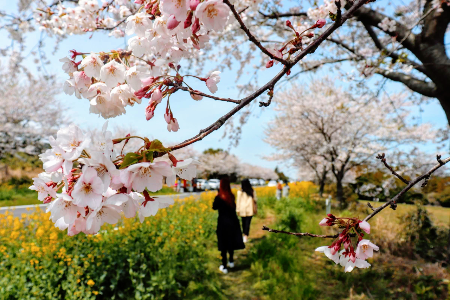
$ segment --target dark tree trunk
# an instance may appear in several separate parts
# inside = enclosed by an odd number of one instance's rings
[[[337,193],[336,195],[338,202],[339,200],[340,206],[341,208],[345,208],[346,204],[345,206],[344,192],[342,182],[342,178],[336,178],[337,180],[336,185],[337,189]]]
[[[322,170],[322,175],[320,179],[319,180],[319,194],[320,198],[322,198],[324,190],[325,182],[326,182],[326,178],[328,171],[325,167],[323,171]]]

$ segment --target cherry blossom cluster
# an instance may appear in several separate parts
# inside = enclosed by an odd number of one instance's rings
[[[370,225],[367,221],[362,221],[356,218],[337,218],[331,214],[327,214],[329,215],[318,224],[321,226],[332,226],[336,225],[341,228],[345,228],[339,235],[337,239],[329,246],[318,247],[316,251],[323,253],[337,264],[339,264],[345,268],[345,272],[351,272],[355,267],[360,268],[367,268],[371,265],[365,260],[373,256],[373,250],[378,251],[379,247],[372,243],[368,240],[363,238],[364,234],[363,231],[370,235]],[[352,241],[352,235],[356,236],[356,251]],[[344,249],[341,251],[342,245]]]
[[[173,203],[172,199],[165,199],[150,196],[149,192],[156,192],[162,188],[164,179],[169,186],[174,184],[177,175],[181,178],[190,180],[196,176],[197,162],[192,159],[178,160],[170,153],[170,149],[164,147],[160,141],[128,135],[119,139],[111,139],[112,133],[107,130],[106,122],[100,134],[91,135],[85,133],[79,128],[73,124],[58,131],[56,139],[52,137],[48,138],[52,148],[39,156],[43,163],[44,172],[33,178],[33,185],[29,188],[38,192],[38,199],[44,203],[48,203],[47,212],[51,213],[51,219],[59,229],[63,230],[67,229],[70,236],[83,232],[87,234],[96,234],[104,223],[114,224],[118,222],[122,214],[126,218],[134,218],[137,214],[141,222],[147,217],[155,215],[159,209],[167,207]],[[126,143],[133,138],[143,139],[143,146],[135,152],[125,153],[116,153],[113,144]],[[166,161],[154,161],[155,158],[167,153],[170,158]]]
[[[150,120],[154,115],[154,111],[163,98],[168,97],[175,92],[185,83],[194,100],[201,100],[202,96],[188,86],[179,72],[181,59],[191,57],[203,48],[209,39],[208,34],[214,31],[221,31],[225,26],[229,17],[229,8],[220,0],[210,0],[202,2],[198,0],[186,1],[163,0],[154,2],[146,1],[135,1],[142,5],[137,11],[126,18],[125,33],[132,36],[128,41],[128,50],[113,50],[107,53],[83,53],[73,50],[71,57],[62,58],[63,70],[71,77],[65,82],[64,93],[88,99],[90,103],[90,112],[100,115],[104,118],[111,118],[126,113],[125,108],[141,102],[143,97],[149,99],[145,112],[146,119]],[[220,82],[220,72],[214,71],[206,78],[188,75],[204,82],[211,93],[216,93],[218,89],[216,84]],[[165,118],[169,131],[177,131],[179,127],[178,123],[171,110],[169,100],[167,100]],[[80,10],[87,11],[81,5],[74,10]],[[84,1],[85,6],[90,1]]]

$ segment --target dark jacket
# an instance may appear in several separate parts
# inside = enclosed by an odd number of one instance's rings
[[[214,200],[213,207],[214,210],[218,210],[219,215],[218,220],[217,230],[218,246],[219,251],[232,250],[244,249],[245,247],[243,240],[242,234],[239,221],[234,207],[232,207],[223,200],[217,195]]]

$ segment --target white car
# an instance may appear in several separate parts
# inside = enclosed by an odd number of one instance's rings
[[[277,186],[277,181],[273,180],[272,180],[266,185],[269,187],[273,187]]]
[[[259,180],[257,179],[249,179],[251,185],[254,186],[258,186],[259,184]]]
[[[197,179],[197,189],[202,190],[207,190],[211,189],[210,185],[208,184],[207,180],[203,179]]]
[[[213,189],[218,190],[220,186],[220,180],[216,179],[211,179],[207,181],[207,182],[210,187],[210,189]]]

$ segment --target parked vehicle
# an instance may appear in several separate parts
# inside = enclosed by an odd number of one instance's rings
[[[261,186],[265,186],[266,183],[264,179],[259,179],[259,185]]]
[[[273,180],[271,180],[267,185],[267,186],[272,187],[278,186],[277,185],[277,181]]]
[[[203,179],[197,179],[197,189],[200,190],[207,190],[211,189],[210,185],[208,184],[207,180]]]
[[[259,186],[259,180],[257,179],[249,179],[250,182],[252,186]]]
[[[213,189],[218,190],[220,185],[220,180],[218,179],[211,179],[207,181],[207,182],[210,187],[210,189]]]

